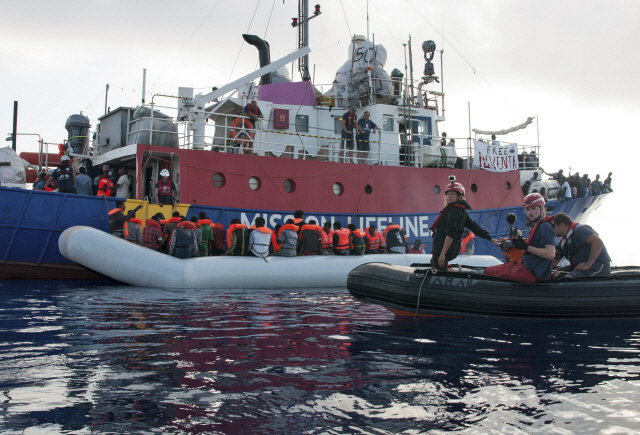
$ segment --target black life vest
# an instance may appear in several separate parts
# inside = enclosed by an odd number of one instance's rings
[[[362,229],[357,229],[351,233],[353,236],[351,244],[351,255],[364,255],[365,251],[366,244],[365,239],[366,235]]]
[[[448,210],[453,207],[456,207],[461,209],[465,211],[468,209],[465,205],[458,203],[454,203],[448,205],[441,211],[436,219],[429,229],[432,230],[432,231],[436,229],[440,221]]]

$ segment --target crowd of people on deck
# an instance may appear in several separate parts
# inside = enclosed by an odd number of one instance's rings
[[[600,180],[600,174],[596,174],[595,180],[591,180],[587,174],[580,176],[579,171],[572,175],[570,167],[568,176],[566,177],[562,168],[555,173],[547,173],[541,168],[542,173],[549,176],[553,180],[557,181],[560,187],[557,197],[561,200],[565,200],[599,195],[614,192],[611,187],[612,179],[612,172],[609,172],[607,177],[604,181]],[[527,180],[522,186],[523,194],[534,193],[540,193],[548,201],[547,194],[544,187],[539,191],[531,188],[532,184],[537,181],[541,181],[539,177],[539,173],[535,172],[530,180]]]

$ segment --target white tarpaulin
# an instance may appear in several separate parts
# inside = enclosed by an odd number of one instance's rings
[[[494,135],[492,134],[499,135],[505,135],[512,132],[523,129],[532,123],[535,117],[528,117],[526,121],[519,125],[510,128],[497,131],[487,131],[476,129],[472,129],[473,132],[477,134]]]
[[[501,146],[493,145],[475,140],[474,141],[474,145],[476,161],[476,165],[480,168],[495,172],[504,172],[519,169],[517,147],[515,144]]]

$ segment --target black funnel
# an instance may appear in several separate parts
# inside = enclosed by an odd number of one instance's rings
[[[268,42],[264,40],[256,35],[243,34],[242,36],[247,43],[254,46],[258,49],[259,53],[260,68],[270,64],[270,48]],[[269,73],[261,76],[261,85],[271,84],[271,74]]]

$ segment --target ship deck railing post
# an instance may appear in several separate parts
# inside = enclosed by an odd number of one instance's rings
[[[152,145],[153,143],[153,124],[154,120],[153,116],[154,114],[154,106],[153,99],[152,97],[151,108],[150,127],[150,135],[149,144]]]
[[[378,135],[378,165],[381,165],[382,163],[382,133],[380,129],[379,128],[377,133]]]

